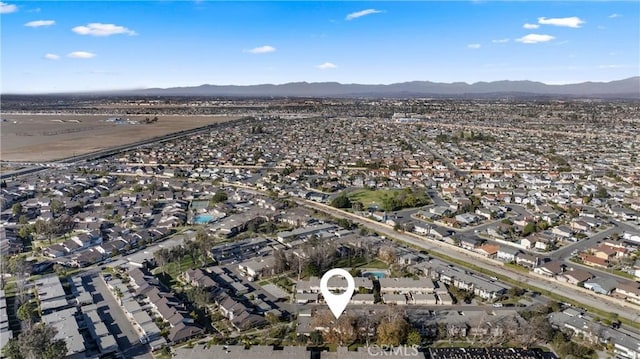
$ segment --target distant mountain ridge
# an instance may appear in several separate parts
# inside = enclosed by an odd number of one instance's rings
[[[640,76],[625,79],[608,82],[589,82],[561,85],[550,85],[539,82],[527,81],[508,81],[480,82],[469,84],[461,82],[447,83],[440,83],[425,81],[417,81],[380,85],[346,84],[335,82],[294,82],[277,85],[267,84],[241,86],[235,85],[204,85],[192,87],[155,88],[127,91],[126,94],[138,95],[169,96],[214,96],[247,97],[426,97],[440,97],[445,96],[462,97],[502,96],[511,94],[517,96],[558,96],[581,97],[605,97],[640,98]]]

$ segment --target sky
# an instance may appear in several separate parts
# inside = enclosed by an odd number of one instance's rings
[[[508,80],[530,80],[553,84],[617,80],[640,75],[640,1],[430,1],[392,2],[336,1],[230,2],[212,1],[22,1],[0,0],[0,45],[1,93],[43,93],[185,86],[208,84],[225,85],[278,84],[301,81],[382,84],[410,81],[465,82]]]

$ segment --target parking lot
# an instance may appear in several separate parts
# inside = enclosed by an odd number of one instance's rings
[[[122,356],[126,358],[153,359],[148,346],[140,343],[138,334],[127,318],[115,299],[110,293],[105,283],[100,277],[99,273],[96,271],[84,277],[85,283],[91,292],[97,293],[94,297],[94,301],[98,308],[98,313],[110,332],[115,338]]]

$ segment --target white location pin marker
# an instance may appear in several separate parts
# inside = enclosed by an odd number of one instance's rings
[[[353,278],[348,271],[338,268],[334,268],[325,273],[321,279],[320,284],[321,292],[325,300],[336,319],[340,317],[350,300],[355,289],[355,283]],[[335,294],[330,291],[328,287],[328,280],[335,276],[343,276],[347,281],[347,288],[345,292],[341,294]]]

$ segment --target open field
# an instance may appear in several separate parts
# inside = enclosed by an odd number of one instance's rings
[[[402,190],[374,190],[362,189],[364,190],[359,190],[349,193],[348,196],[351,201],[358,201],[362,203],[366,207],[373,205],[381,206],[383,202],[383,198],[386,196],[391,196],[396,193]]]
[[[203,126],[210,124],[233,120],[240,117],[160,115],[157,122],[149,124],[117,124],[105,121],[111,117],[118,117],[127,118],[133,121],[141,121],[150,116],[94,115],[59,114],[44,115],[8,114],[2,114],[0,145],[1,160],[6,161],[49,161],[123,145],[162,135]]]

